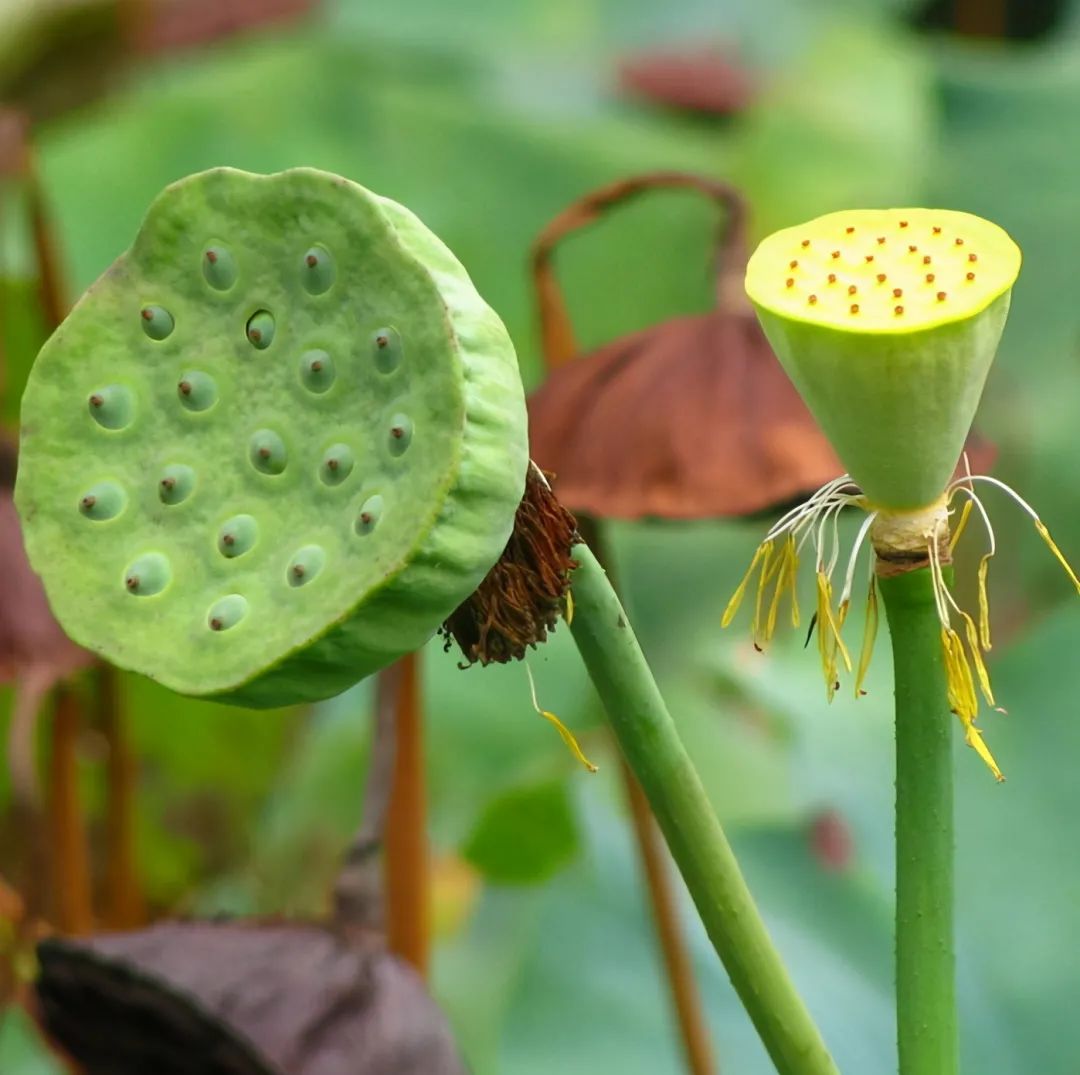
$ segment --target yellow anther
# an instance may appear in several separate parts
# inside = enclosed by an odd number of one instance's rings
[[[537,699],[535,682],[529,665],[525,663],[525,669],[529,683],[532,705],[537,714],[552,724],[565,744],[580,764],[593,774],[598,771],[598,767],[590,761],[583,752],[575,737],[554,713],[541,708]]]
[[[858,666],[854,686],[855,697],[858,698],[862,692],[862,685],[870,667],[879,621],[878,603],[876,589],[876,578],[872,575],[869,587],[863,636]]]

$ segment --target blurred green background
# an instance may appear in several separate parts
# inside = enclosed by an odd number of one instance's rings
[[[1026,261],[978,423],[1000,448],[996,473],[1034,502],[1072,562],[1080,561],[1080,16],[1066,3],[1045,35],[1012,42],[925,28],[904,0],[478,0],[326,1],[306,16],[125,67],[105,95],[46,112],[34,138],[72,295],[84,289],[131,241],[147,204],[168,181],[216,164],[265,171],[306,164],[341,173],[408,205],[455,250],[515,338],[528,386],[542,376],[525,256],[534,234],[568,201],[609,180],[655,168],[689,169],[739,183],[751,202],[755,235],[832,208],[924,203],[969,210],[999,221],[1020,243]],[[585,775],[532,709],[522,667],[461,671],[437,645],[424,658],[437,935],[434,988],[476,1075],[655,1075],[682,1070],[610,745],[574,649],[563,631],[530,660],[542,702],[578,731],[601,773]],[[815,658],[790,636],[760,656],[739,628],[720,633],[719,615],[764,529],[761,523],[614,526],[612,540],[632,619],[778,943],[843,1072],[881,1075],[894,1070],[891,958],[892,803],[891,688],[883,637],[866,698],[825,703]],[[1007,715],[986,714],[983,729],[1009,781],[998,787],[975,757],[957,746],[958,938],[963,1070],[982,1075],[1073,1075],[1080,1070],[1080,968],[1070,936],[1080,935],[1080,844],[1071,820],[1079,811],[1080,610],[1075,594],[1022,515],[992,497],[1000,547],[990,575],[996,641],[990,669]],[[308,713],[251,713],[178,699],[145,681],[127,680],[139,766],[138,863],[154,913],[319,913],[358,814],[368,745],[370,688],[364,684]],[[589,345],[710,303],[709,211],[687,194],[659,193],[567,243],[559,267],[582,340]],[[735,117],[690,117],[619,93],[618,61],[647,46],[725,45],[752,76],[754,99]],[[3,334],[9,367],[2,416],[16,420],[19,382],[42,334],[33,307],[29,244],[9,200],[2,229]],[[685,920],[721,1069],[743,1075],[772,1070],[687,902]],[[28,50],[48,40],[35,23],[78,3],[0,0],[0,82],[17,86]],[[18,1014],[0,1020],[2,1075],[59,1072]],[[83,748],[83,789],[93,822],[103,802],[101,766],[89,737]],[[837,866],[814,838],[826,826],[850,834],[851,856]],[[107,22],[79,58],[90,69],[110,63]],[[957,565],[969,588],[975,551]]]

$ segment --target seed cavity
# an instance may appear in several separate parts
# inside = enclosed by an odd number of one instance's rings
[[[205,249],[202,261],[202,269],[205,281],[214,289],[220,291],[228,291],[236,281],[238,273],[234,259],[228,249],[218,244]]]
[[[174,319],[167,309],[158,305],[147,305],[140,310],[140,320],[144,333],[150,338],[156,341],[161,341],[168,337],[174,330]]]
[[[300,380],[306,389],[315,394],[321,394],[327,391],[335,381],[336,375],[335,366],[332,358],[326,351],[319,349],[306,351],[301,357],[299,367]]]
[[[246,326],[246,334],[248,339],[255,348],[261,350],[267,349],[273,341],[275,332],[275,319],[269,311],[262,309],[253,314],[249,319]]]
[[[335,443],[329,447],[323,455],[319,471],[320,478],[326,485],[335,486],[340,484],[346,480],[354,469],[355,459],[353,451],[346,443]]]
[[[134,396],[130,389],[121,385],[109,385],[95,390],[89,396],[87,402],[89,413],[101,427],[111,430],[120,430],[131,424],[135,414]]]
[[[177,386],[178,396],[181,403],[188,411],[201,412],[210,409],[216,402],[218,397],[216,384],[211,376],[201,371],[186,371],[181,377]]]
[[[389,327],[384,327],[376,330],[372,337],[372,351],[376,368],[382,373],[387,374],[393,372],[400,364],[402,357],[402,346],[400,336],[396,329]]]
[[[247,514],[239,514],[227,520],[219,529],[217,540],[218,551],[225,557],[231,559],[239,557],[251,550],[258,540],[259,528],[255,518]]]
[[[158,481],[158,494],[162,503],[172,506],[179,504],[186,500],[194,490],[195,484],[195,472],[190,466],[183,464],[170,464],[164,468]]]
[[[167,557],[159,552],[149,552],[135,559],[125,570],[123,584],[128,593],[140,597],[148,597],[162,592],[172,579],[171,566]]]
[[[313,246],[304,255],[301,268],[301,279],[304,287],[311,295],[318,295],[327,291],[334,281],[336,275],[334,262],[330,254],[322,246]]]
[[[286,574],[287,581],[290,586],[295,587],[306,585],[319,575],[325,564],[326,555],[324,549],[315,543],[303,547],[296,552],[290,561]]]
[[[110,480],[94,484],[79,497],[78,511],[86,518],[96,522],[107,521],[119,515],[126,508],[127,498],[126,493],[120,485]]]
[[[247,615],[249,607],[247,600],[240,594],[230,594],[216,601],[209,610],[207,616],[207,625],[210,630],[216,632],[224,632],[234,627]]]
[[[379,522],[384,506],[383,498],[378,493],[367,499],[361,506],[356,519],[355,528],[357,533],[362,536],[367,535],[374,531]]]
[[[391,454],[398,456],[402,455],[410,445],[413,433],[413,426],[410,418],[404,414],[398,413],[391,418],[388,441]],[[815,296],[812,301],[817,301]]]
[[[262,473],[273,475],[281,474],[285,470],[287,463],[287,450],[284,442],[280,435],[269,429],[260,429],[252,436],[249,446],[249,459],[253,467]]]

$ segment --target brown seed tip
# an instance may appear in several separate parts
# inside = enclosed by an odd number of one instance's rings
[[[293,575],[297,578],[301,578],[305,575],[305,570],[302,564],[295,564],[292,568]]]
[[[316,360],[311,363],[310,368],[311,371],[316,373],[320,372],[323,368],[323,364],[320,360]]]
[[[269,447],[263,447],[258,448],[258,454],[260,458],[265,459],[269,459],[271,455],[271,451]]]
[[[973,281],[975,278],[975,273],[970,271],[966,275],[966,279],[969,281]]]
[[[335,458],[328,459],[326,464],[328,469],[331,471],[336,471],[339,466],[339,461]]]
[[[223,621],[218,617],[214,617],[210,619],[209,624],[210,628],[215,631],[220,631],[223,627]]]
[[[801,245],[804,249],[810,246],[810,241],[809,239],[806,239],[802,240]]]
[[[231,533],[227,533],[222,536],[222,540],[223,544],[230,547],[235,544],[235,536]]]
[[[832,284],[836,282],[836,273],[829,273],[827,279],[828,283]]]
[[[865,260],[868,264],[874,261],[874,255],[870,254],[865,256]]]
[[[935,278],[935,273],[928,273],[925,277],[926,283],[930,283],[934,282]]]
[[[191,394],[191,383],[183,379],[178,385],[179,390],[185,397]]]
[[[907,228],[908,226],[908,221],[904,220],[903,220],[899,222],[900,229],[901,228]]]
[[[785,282],[787,288],[792,288],[794,285],[794,278],[787,278]]]
[[[248,332],[249,339],[253,342],[257,343],[261,341],[262,335],[261,331],[257,328],[251,328]]]
[[[893,288],[893,296],[896,298],[900,298],[903,292],[901,288]]]
[[[175,487],[175,479],[171,477],[166,477],[161,480],[160,484],[165,490],[170,491]]]
[[[942,230],[940,226],[933,226],[932,228],[933,234],[940,234]]]
[[[318,259],[316,255],[312,253],[310,253],[306,256],[305,261],[309,268],[313,268],[317,266],[318,262]]]
[[[81,501],[81,505],[84,509],[89,510],[93,508],[96,503],[96,497],[92,495],[85,495]]]
[[[852,304],[849,309],[851,314],[857,314],[859,311],[859,304]]]
[[[390,431],[392,436],[396,439],[400,439],[404,434],[404,429],[399,426],[393,426]]]
[[[936,295],[937,300],[940,302],[946,300],[946,292],[942,291],[938,291]]]
[[[899,316],[903,314],[904,307],[902,305],[898,305],[894,307],[894,313]]]
[[[215,264],[218,259],[216,252],[212,250],[207,250],[205,254],[207,261],[211,264]]]
[[[924,265],[931,264],[932,260],[931,255],[925,255],[922,260]]]
[[[847,234],[852,234],[855,230],[854,226],[847,226],[845,230]]]
[[[808,304],[812,305],[816,304],[817,300],[816,294],[812,294],[808,296]]]
[[[143,308],[141,311],[141,315],[143,319],[148,321],[153,319],[153,311],[148,308]]]
[[[140,580],[138,576],[130,576],[125,579],[125,584],[128,590],[133,591],[137,590],[140,584]]]
[[[795,269],[798,265],[798,260],[793,260],[789,262],[789,269]]]
[[[839,259],[840,255],[840,250],[833,250],[830,256],[834,259]]]
[[[380,335],[376,337],[376,345],[380,348],[385,348],[388,343],[388,337],[384,335]]]
[[[962,237],[957,237],[954,241],[956,246],[960,246],[964,245],[964,241]]]
[[[90,404],[96,408],[102,406],[104,402],[104,397],[96,393],[90,396],[89,399]]]
[[[977,255],[973,252],[968,254],[968,261],[973,263],[977,261]]]
[[[857,286],[853,284],[848,286],[848,294],[853,295],[857,293]]]
[[[361,512],[359,517],[362,524],[364,525],[368,525],[372,522],[372,517],[370,513],[365,511],[366,512]]]
[[[877,238],[877,244],[882,245],[886,242],[885,237],[882,236]]]
[[[882,273],[878,273],[876,278],[879,283],[885,282],[886,278],[886,274]]]
[[[908,251],[913,253],[917,251],[918,247],[915,245],[909,245],[908,247]]]

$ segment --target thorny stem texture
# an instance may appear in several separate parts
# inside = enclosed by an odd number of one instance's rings
[[[951,747],[952,720],[946,709],[947,690],[939,621],[929,568],[923,568],[879,579],[891,635],[895,677],[896,735],[896,963],[899,1075],[955,1075],[958,1067],[957,1023],[955,1001],[953,923],[953,793]]]
[[[570,627],[625,757],[642,786],[712,942],[780,1075],[837,1075],[837,1070],[813,1021],[794,988],[753,901],[726,838],[679,736],[617,597],[599,563],[585,544],[578,544],[571,554],[580,565],[572,577],[575,613]]]

